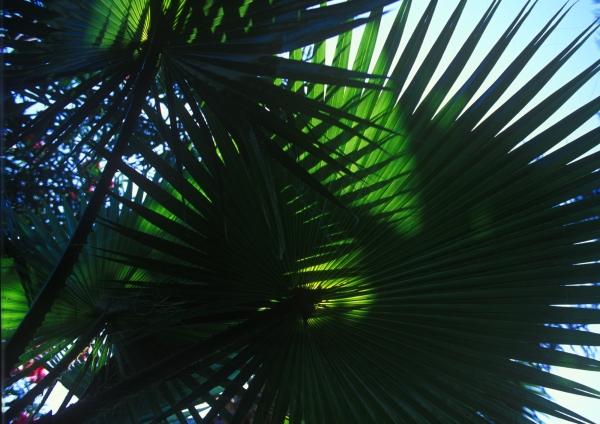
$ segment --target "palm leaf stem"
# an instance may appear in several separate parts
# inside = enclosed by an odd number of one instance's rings
[[[10,371],[42,322],[58,296],[73,268],[80,254],[100,210],[104,205],[104,200],[118,166],[117,158],[121,157],[125,151],[140,113],[147,94],[153,82],[159,58],[159,50],[150,43],[149,50],[142,62],[135,90],[119,136],[112,151],[113,159],[109,159],[104,169],[88,205],[60,260],[51,274],[13,335],[7,342],[5,346],[3,371],[4,375],[9,375]]]

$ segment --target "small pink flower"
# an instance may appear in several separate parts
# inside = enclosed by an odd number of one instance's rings
[[[15,419],[10,423],[13,424],[27,424],[29,421],[29,416],[26,412],[22,412],[19,416],[19,417]]]
[[[41,366],[37,368],[27,377],[29,379],[30,383],[36,383],[40,380],[44,378],[48,373],[48,371],[43,367]]]

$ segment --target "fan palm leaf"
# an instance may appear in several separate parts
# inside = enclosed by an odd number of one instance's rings
[[[20,358],[17,370],[3,383],[10,385],[40,366],[48,368],[49,373],[20,399],[14,401],[4,415],[9,418],[19,413],[59,377],[70,390],[65,405],[73,395],[82,396],[91,391],[98,385],[110,384],[121,375],[150,365],[167,352],[186,344],[190,332],[209,335],[227,328],[218,322],[185,323],[185,332],[172,328],[167,337],[162,336],[159,344],[153,347],[147,342],[169,326],[174,314],[184,312],[177,305],[187,304],[182,294],[180,302],[171,297],[168,307],[156,305],[162,298],[154,296],[140,296],[136,285],[123,287],[123,281],[151,281],[155,284],[168,281],[163,277],[100,258],[107,249],[128,249],[140,255],[144,250],[152,257],[149,249],[116,237],[107,228],[99,227],[91,234],[89,245],[84,248],[81,257],[59,298],[54,304],[27,350]],[[7,278],[3,286],[3,295],[7,301],[3,306],[3,336],[9,337],[23,317],[31,300],[41,289],[42,283],[59,259],[60,245],[68,243],[69,231],[73,231],[76,222],[72,217],[66,226],[61,226],[54,216],[50,217],[51,228],[47,227],[32,214],[26,224],[22,218],[12,217],[14,239],[20,240],[12,255],[21,266],[16,266],[5,258]],[[149,226],[132,213],[119,213],[119,206],[114,200],[102,218],[111,217],[116,223],[132,231],[147,231]],[[29,221],[35,225],[36,231],[31,231]],[[141,203],[142,192],[135,199]],[[31,295],[27,296],[24,289],[30,289]],[[146,204],[153,202],[148,197]]]
[[[116,169],[116,158],[128,153],[129,139],[137,126],[144,103],[165,103],[170,110],[169,131],[166,141],[177,158],[180,147],[177,135],[177,113],[172,107],[173,90],[185,91],[188,104],[212,113],[217,121],[233,135],[237,148],[246,156],[269,154],[247,144],[241,134],[247,125],[253,125],[256,131],[277,134],[342,171],[346,169],[323,146],[288,122],[296,113],[306,114],[352,130],[339,119],[371,125],[347,113],[273,85],[267,78],[296,78],[323,83],[357,86],[365,86],[365,74],[282,58],[277,55],[347,31],[365,22],[355,16],[391,2],[387,0],[376,2],[356,1],[316,9],[317,2],[284,2],[273,4],[269,1],[235,2],[123,1],[86,3],[76,7],[65,1],[49,1],[41,4],[18,0],[3,3],[5,46],[11,49],[5,63],[5,82],[13,93],[41,99],[48,107],[33,120],[13,129],[7,138],[6,146],[16,146],[25,137],[44,137],[44,154],[37,155],[31,165],[46,160],[84,124],[89,128],[88,134],[76,143],[76,147],[92,138],[97,145],[112,148],[113,159],[108,161],[79,224],[55,269],[7,346],[4,373],[14,364],[63,287],[101,207]],[[223,146],[215,146],[202,116],[196,116],[198,128],[205,130],[196,141],[210,151]],[[301,177],[334,202],[334,197],[305,172]],[[160,96],[148,96],[159,75],[162,83]],[[69,90],[54,90],[56,81],[71,81]]]
[[[118,315],[106,333],[128,331],[105,370],[119,368],[119,375],[90,383],[82,401],[46,419],[50,422],[118,421],[159,422],[166,419],[185,422],[184,410],[197,422],[210,423],[219,413],[231,423],[240,423],[251,410],[256,422],[532,422],[537,411],[575,422],[592,422],[546,398],[540,386],[599,399],[599,391],[546,372],[540,365],[597,371],[600,362],[556,349],[559,344],[598,346],[600,335],[576,330],[578,324],[598,323],[598,309],[562,307],[600,303],[598,276],[598,153],[579,158],[598,143],[598,128],[551,153],[546,152],[599,111],[600,98],[594,98],[523,144],[519,145],[600,69],[598,60],[520,117],[529,102],[598,26],[592,25],[500,106],[495,106],[567,12],[560,10],[481,96],[476,94],[532,9],[527,4],[456,94],[450,93],[500,3],[494,1],[433,88],[426,91],[467,2],[461,0],[422,63],[416,61],[437,3],[431,1],[412,34],[404,33],[411,1],[402,4],[372,73],[392,76],[382,87],[348,88],[292,75],[269,82],[276,89],[322,104],[322,110],[344,110],[343,125],[299,109],[284,121],[295,131],[317,138],[328,160],[286,137],[287,131],[264,115],[281,108],[281,100],[265,101],[267,112],[239,100],[245,121],[235,126],[222,119],[218,108],[201,108],[201,102],[190,103],[184,88],[166,98],[169,118],[147,106],[143,109],[166,141],[189,137],[178,148],[175,161],[153,151],[142,135],[132,133],[129,143],[157,173],[151,178],[109,153],[99,142],[95,146],[138,190],[138,195],[111,193],[115,205],[100,227],[115,240],[98,260],[141,273],[147,278],[112,277],[108,283],[115,293],[156,301],[156,306],[185,304],[163,326]],[[373,48],[380,26],[379,18],[367,22],[352,70],[363,76],[373,61]],[[334,64],[346,68],[353,38],[347,33],[338,37]],[[166,71],[148,91],[171,86],[177,72]],[[316,43],[310,60],[317,65],[324,63],[325,44]],[[204,401],[212,408],[202,419],[194,407]],[[409,39],[396,64],[393,59],[403,36]],[[240,399],[233,414],[224,407],[237,395]],[[331,159],[348,160],[345,174]],[[200,141],[208,128],[213,142],[208,146]],[[53,333],[43,325],[38,332],[47,338]],[[302,50],[291,50],[290,58],[302,58]],[[239,145],[255,153],[250,160]],[[107,312],[100,306],[96,318]],[[135,215],[135,224],[124,218]]]

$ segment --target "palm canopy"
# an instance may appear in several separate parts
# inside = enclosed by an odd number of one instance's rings
[[[28,160],[31,167],[45,162],[69,140],[74,154],[84,149],[83,145],[101,148],[111,147],[112,158],[108,162],[78,226],[55,269],[7,346],[7,364],[14,363],[64,285],[100,209],[117,168],[117,159],[126,154],[132,155],[129,140],[133,132],[146,130],[139,127],[140,113],[155,115],[154,108],[164,103],[171,112],[168,123],[155,118],[154,128],[170,127],[164,142],[178,158],[181,148],[174,99],[176,91],[187,97],[187,106],[194,110],[194,147],[205,160],[218,160],[218,150],[225,147],[216,145],[204,114],[210,114],[233,138],[228,139],[248,161],[255,156],[273,156],[332,202],[340,203],[316,179],[292,161],[285,161],[278,147],[270,142],[258,145],[254,135],[264,134],[263,141],[277,135],[344,172],[347,168],[335,158],[335,154],[297,128],[294,119],[318,117],[360,135],[359,131],[342,122],[343,117],[363,126],[369,124],[340,109],[333,108],[273,84],[269,80],[275,78],[299,78],[317,83],[336,83],[352,86],[368,86],[363,79],[369,75],[341,69],[325,72],[322,65],[287,59],[275,55],[345,31],[363,23],[365,19],[351,19],[356,15],[390,2],[373,3],[362,0],[320,8],[311,8],[316,2],[223,2],[174,2],[153,0],[137,2],[94,2],[74,8],[69,2],[52,1],[42,4],[20,1],[4,3],[6,46],[12,49],[6,60],[5,81],[16,95],[37,99],[49,107],[31,121],[15,125],[8,134],[6,145],[18,148],[21,139],[44,136],[45,149]]]
[[[403,1],[380,55],[373,57],[384,4],[304,10],[314,3],[279,2],[236,5],[207,2],[197,11],[190,2],[144,3],[106,9],[103,3],[90,2],[73,11],[49,1],[44,35],[60,41],[25,47],[13,62],[15,91],[45,84],[55,76],[89,78],[87,90],[82,82],[14,136],[44,129],[63,113],[48,137],[58,146],[77,122],[106,101],[112,110],[85,141],[128,180],[126,190],[99,202],[100,218],[71,275],[61,280],[60,296],[47,311],[20,363],[33,359],[51,369],[46,387],[59,375],[80,402],[44,419],[50,422],[185,422],[188,413],[198,422],[211,422],[219,413],[230,423],[243,421],[250,410],[256,422],[531,422],[539,411],[575,422],[591,422],[545,398],[541,386],[599,399],[599,391],[545,372],[543,364],[596,371],[600,362],[557,350],[559,344],[598,346],[600,335],[576,330],[577,325],[599,323],[599,310],[559,306],[599,303],[597,242],[581,243],[598,237],[598,153],[573,162],[598,143],[598,128],[550,154],[544,154],[600,109],[598,97],[515,149],[599,70],[599,60],[519,118],[522,110],[596,28],[594,24],[497,109],[495,105],[566,13],[561,9],[482,96],[474,97],[532,9],[527,4],[464,85],[445,102],[500,3],[494,1],[430,92],[426,91],[467,2],[461,0],[422,63],[416,61],[437,3],[431,1],[412,34],[405,31],[411,1]],[[10,337],[23,318],[34,295],[45,291],[44,282],[81,226],[71,218],[62,226],[50,216],[51,232],[32,215],[33,231],[8,212],[12,251],[3,292],[10,320],[3,317],[3,329]],[[117,132],[128,148],[140,155],[154,174],[145,174],[108,150]],[[353,38],[346,30],[361,22],[351,18],[372,7],[351,71],[346,72]],[[126,127],[132,107],[114,101],[120,93],[133,105],[140,85],[144,91],[138,107],[148,118],[142,125]],[[40,60],[41,69],[30,62],[36,48],[64,54],[72,62]],[[319,40],[340,32],[332,68],[324,68],[325,44]],[[69,16],[98,16],[86,31],[76,29]],[[167,143],[166,153],[154,151],[144,125]],[[76,57],[71,37],[81,37],[88,50]],[[202,419],[194,407],[203,401],[212,408]],[[229,12],[237,30],[219,30]],[[160,50],[153,53],[153,38],[164,29]],[[16,415],[31,399],[16,402],[9,412]],[[367,74],[371,65],[373,75],[391,75],[383,84]],[[154,58],[152,74],[139,57]],[[226,408],[235,395],[239,399],[235,413]],[[393,59],[402,39],[408,39],[397,61]],[[82,106],[64,110],[76,95]],[[69,365],[88,346],[91,354]],[[212,25],[195,28],[196,16]],[[314,43],[308,59],[300,47]],[[289,60],[271,56],[289,50]],[[169,113],[164,119],[158,107],[162,102]]]

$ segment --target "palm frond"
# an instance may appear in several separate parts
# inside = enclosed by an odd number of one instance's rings
[[[188,96],[187,103],[194,103],[234,137],[226,142],[234,144],[247,157],[269,155],[274,149],[264,149],[246,136],[249,125],[260,138],[278,135],[343,172],[347,169],[329,155],[318,142],[280,116],[306,114],[340,125],[341,117],[366,125],[370,124],[345,112],[275,86],[264,79],[271,77],[300,77],[304,80],[364,86],[367,74],[338,69],[325,76],[323,67],[273,56],[347,31],[369,20],[364,18],[354,19],[357,15],[392,2],[388,0],[372,2],[360,0],[319,8],[315,2],[228,2],[176,2],[151,0],[84,3],[75,8],[68,2],[54,0],[39,4],[16,0],[3,4],[3,14],[8,22],[4,33],[10,53],[5,56],[5,74],[7,86],[16,95],[41,89],[45,97],[60,97],[33,120],[13,129],[8,136],[8,146],[18,146],[20,140],[30,135],[45,138],[44,154],[36,159],[36,163],[47,161],[82,124],[89,126],[89,134],[100,135],[93,142],[101,147],[112,147],[112,153],[78,226],[60,261],[28,313],[7,344],[7,365],[15,362],[63,287],[107,194],[116,170],[116,160],[128,151],[129,142],[144,105],[154,99],[148,98],[153,82],[164,77],[162,89],[169,92],[183,86]],[[166,100],[170,115],[171,137],[177,137],[177,113],[169,95]],[[71,80],[71,87],[59,95],[47,86],[64,79]],[[333,196],[308,174],[303,172],[303,178],[333,201]],[[211,150],[215,149],[211,136],[198,140]],[[207,126],[204,116],[195,116],[199,128]],[[290,172],[300,172],[299,168],[288,166]],[[276,161],[286,157],[271,153]],[[177,142],[168,145],[177,151]]]
[[[132,132],[128,143],[155,173],[149,176],[109,152],[101,141],[92,146],[128,179],[126,193],[111,193],[112,201],[84,252],[87,256],[61,292],[61,300],[70,290],[91,313],[72,334],[51,325],[61,303],[57,302],[37,334],[50,345],[82,337],[104,313],[109,317],[94,346],[111,345],[98,365],[89,359],[72,373],[71,391],[81,394],[79,402],[46,419],[55,422],[165,422],[185,422],[188,412],[195,422],[210,423],[220,413],[229,423],[241,423],[249,412],[256,422],[523,422],[538,421],[536,411],[581,424],[592,421],[548,399],[543,387],[600,399],[600,391],[548,373],[543,367],[551,365],[598,372],[600,361],[561,351],[556,345],[599,346],[600,335],[578,330],[578,325],[600,322],[599,310],[566,306],[600,303],[598,276],[599,196],[598,153],[580,157],[597,144],[598,128],[551,153],[547,152],[599,111],[600,98],[594,98],[534,137],[528,138],[600,68],[598,60],[522,115],[533,98],[598,26],[593,24],[501,105],[501,98],[569,10],[560,10],[481,96],[477,94],[532,9],[528,3],[459,90],[451,94],[500,2],[491,5],[431,90],[426,92],[467,3],[461,0],[422,62],[416,61],[438,2],[431,2],[411,35],[405,32],[411,1],[403,1],[379,57],[373,57],[384,3],[373,5],[370,19],[351,19],[367,9],[361,2],[303,10],[315,4],[276,3],[271,7],[254,2],[233,17],[230,7],[197,11],[185,2],[170,5],[161,15],[178,34],[164,51],[158,78],[146,89],[154,101],[140,106],[169,149],[157,154],[142,133]],[[366,22],[352,71],[321,75],[326,47],[318,40]],[[353,38],[347,32],[338,37],[334,63],[346,68]],[[211,26],[202,27],[208,41],[195,51],[200,37],[182,16],[210,17]],[[48,242],[24,246],[24,252],[58,249]],[[303,45],[317,42],[308,63],[301,61]],[[257,44],[257,56],[248,55],[243,39]],[[211,407],[203,419],[195,409],[202,402]],[[409,38],[396,63],[393,58],[404,37]],[[367,73],[372,65],[374,74],[391,76],[381,83]],[[121,46],[118,35],[107,36],[113,46]],[[284,48],[291,59],[272,58]],[[15,310],[26,296],[17,290]],[[63,307],[77,311],[75,297]],[[235,412],[226,408],[232,398],[237,401]],[[33,257],[23,253],[22,258],[32,267]],[[295,35],[280,41],[284,29]],[[161,116],[161,102],[169,115]]]

